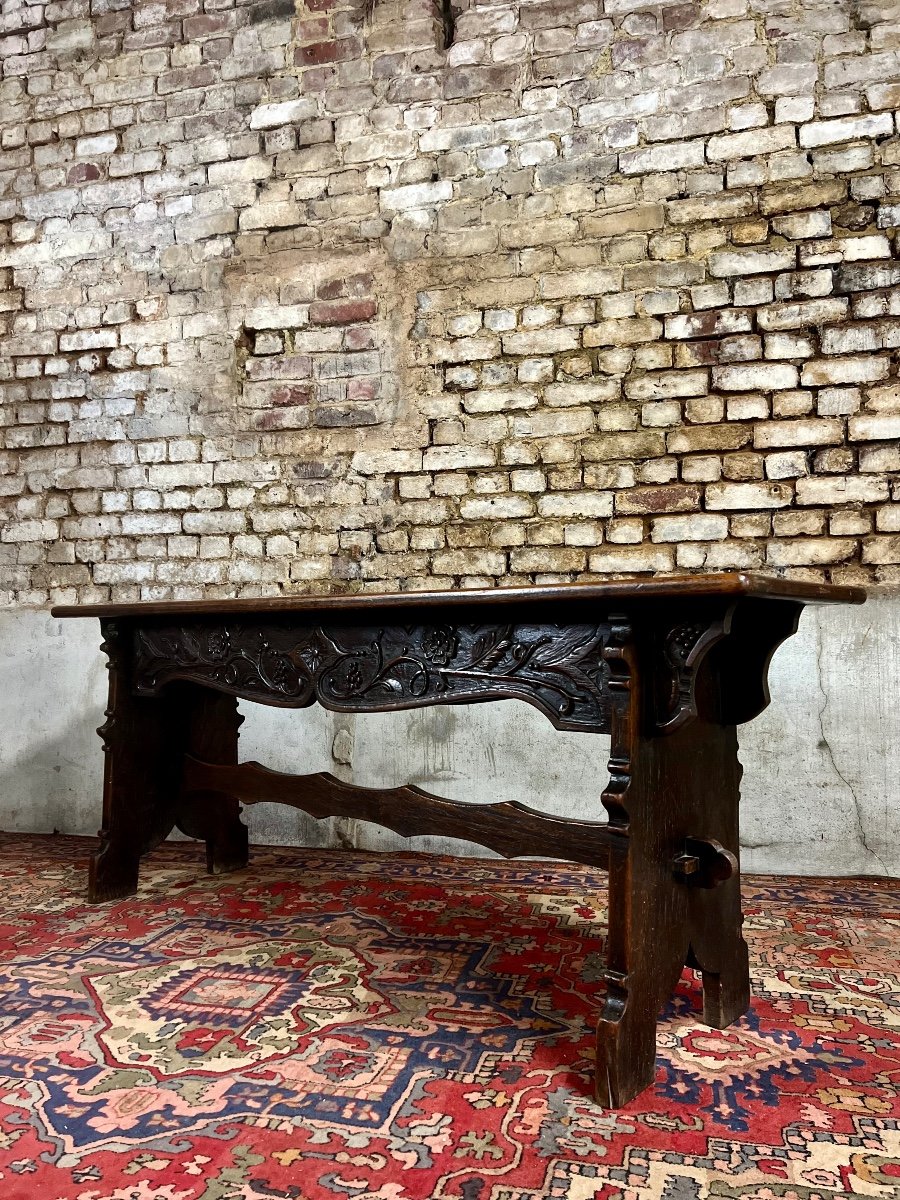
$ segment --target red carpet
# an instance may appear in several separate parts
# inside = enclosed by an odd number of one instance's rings
[[[146,863],[140,896],[108,907],[83,904],[87,842],[81,839],[5,837],[0,844],[0,1197],[4,1200],[440,1200],[824,1200],[847,1195],[900,1197],[900,898],[894,881],[751,880],[745,886],[755,997],[751,1014],[726,1032],[708,1031],[695,1019],[699,992],[689,971],[660,1029],[656,1087],[617,1113],[601,1112],[588,1097],[604,923],[604,876],[580,867],[338,852],[255,851],[253,869],[223,878],[206,877],[200,846],[166,846]]]

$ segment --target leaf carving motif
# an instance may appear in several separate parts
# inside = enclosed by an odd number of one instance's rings
[[[610,622],[570,625],[453,625],[441,623],[410,627],[392,626],[308,625],[268,620],[261,622],[192,622],[181,625],[149,625],[134,631],[135,688],[139,693],[153,694],[172,679],[189,679],[250,699],[285,707],[304,707],[316,701],[329,708],[347,711],[377,711],[485,699],[519,698],[535,705],[560,727],[608,733],[610,725],[609,670],[603,655],[611,634]]]

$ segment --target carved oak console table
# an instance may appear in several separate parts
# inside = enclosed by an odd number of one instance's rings
[[[609,921],[604,978],[607,994],[598,1025],[595,1097],[607,1107],[623,1105],[654,1080],[656,1020],[686,963],[702,972],[705,1023],[723,1028],[748,1010],[750,996],[747,949],[742,937],[738,858],[739,765],[736,726],[755,717],[768,703],[766,668],[776,646],[795,631],[805,602],[863,602],[863,591],[740,574],[725,574],[497,590],[56,607],[54,617],[100,617],[110,675],[107,720],[100,730],[106,755],[101,841],[90,865],[89,899],[101,902],[135,892],[140,859],[175,827],[206,842],[208,870],[223,873],[248,863],[247,832],[239,817],[241,804],[281,800],[320,818],[335,815],[372,820],[403,835],[429,833],[465,838],[510,856],[533,855],[579,861],[609,871]],[[600,800],[608,819],[596,822],[549,816],[516,803],[475,806],[440,799],[414,787],[363,790],[325,774],[290,777],[238,759],[239,698],[293,709],[319,703],[332,710],[360,712],[517,698],[536,706],[559,729],[611,734],[609,780]]]

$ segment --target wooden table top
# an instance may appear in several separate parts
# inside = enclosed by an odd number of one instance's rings
[[[147,616],[186,616],[293,613],[301,612],[352,613],[372,610],[457,608],[468,606],[502,606],[645,600],[728,597],[750,597],[799,601],[807,603],[864,603],[867,592],[859,587],[815,583],[745,572],[724,572],[704,574],[624,577],[597,582],[469,589],[381,593],[365,592],[325,595],[303,594],[256,598],[158,601],[53,606],[50,614],[55,617],[141,618]]]

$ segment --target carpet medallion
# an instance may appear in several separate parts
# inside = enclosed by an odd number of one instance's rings
[[[709,1030],[698,1021],[699,986],[689,970],[660,1024],[655,1087],[618,1112],[603,1112],[589,1098],[605,917],[605,875],[573,865],[309,851],[255,850],[251,869],[221,878],[204,876],[200,847],[168,844],[146,861],[139,897],[102,907],[83,903],[88,842],[80,839],[7,837],[0,840],[0,1196],[4,1200],[659,1200],[825,1200],[848,1195],[900,1199],[900,894],[894,881],[748,880],[744,891],[755,998],[749,1015],[727,1030]]]

